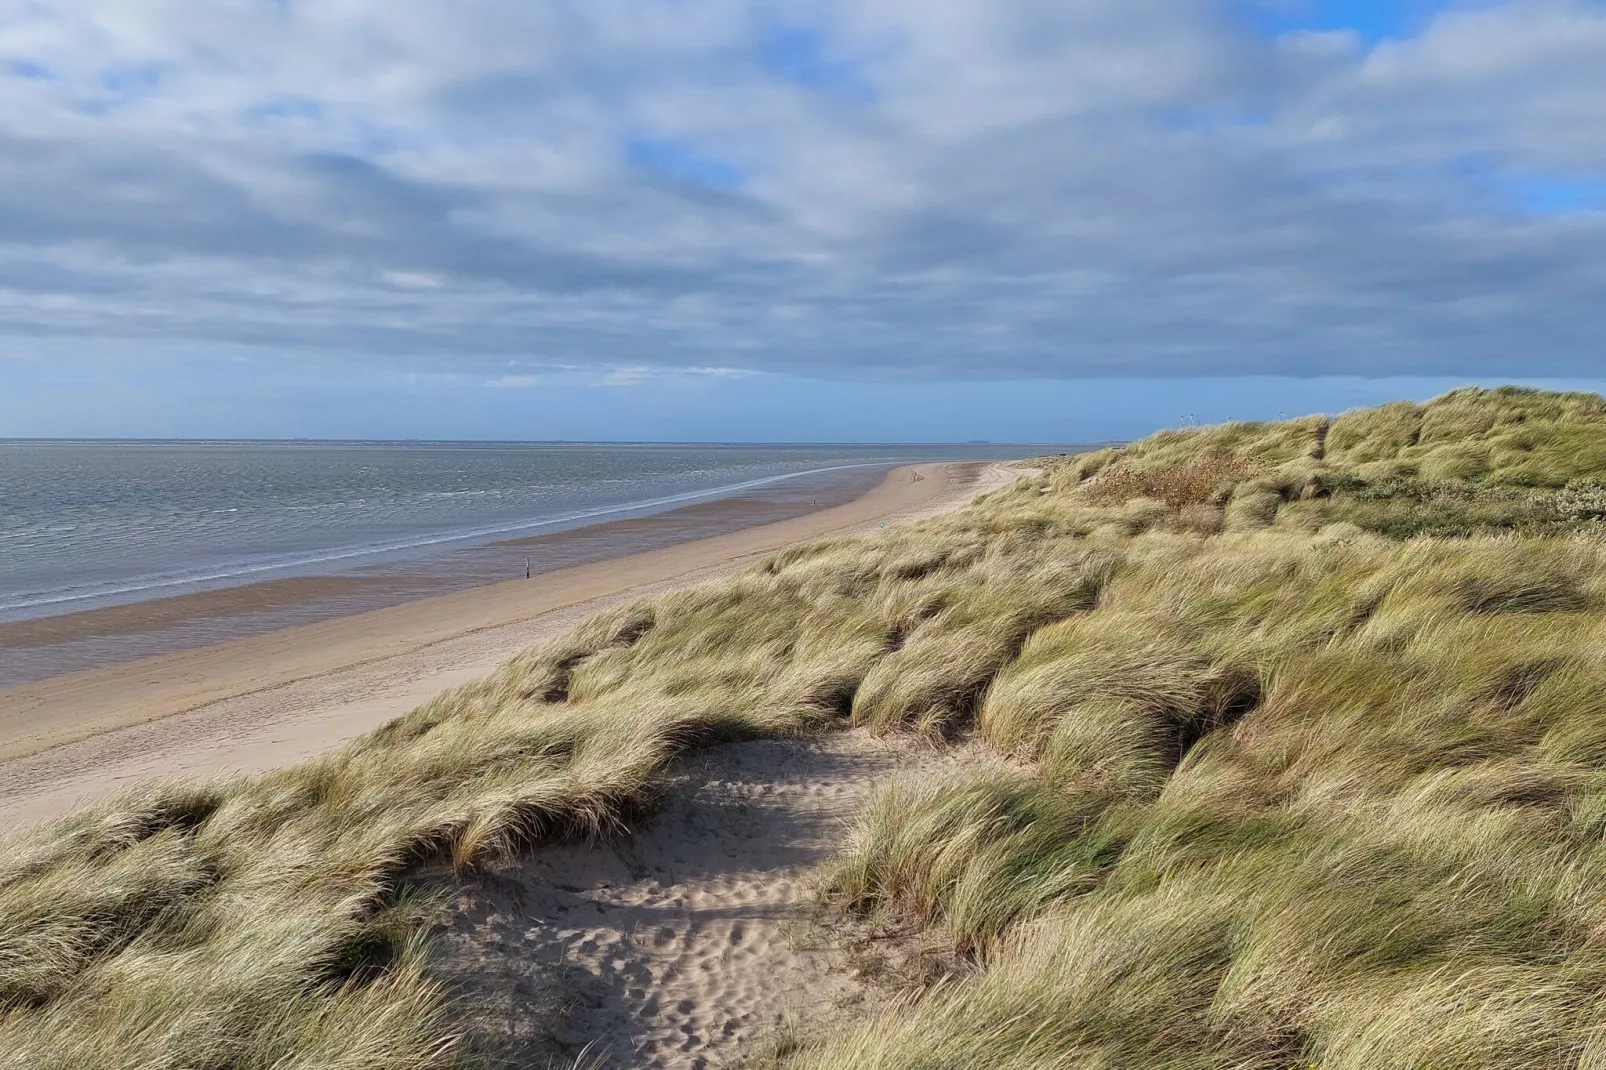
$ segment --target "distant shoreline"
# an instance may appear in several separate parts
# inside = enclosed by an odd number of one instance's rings
[[[619,557],[611,557],[537,576],[479,587],[191,650],[176,652],[0,690],[0,816],[9,822],[43,820],[107,790],[126,788],[130,780],[192,774],[209,775],[277,767],[310,756],[402,713],[449,686],[477,677],[512,655],[611,603],[729,571],[763,554],[799,542],[875,529],[877,525],[947,511],[1016,475],[1000,462],[919,463],[894,469],[871,490],[849,501],[769,523]]]
[[[944,447],[923,458],[912,448],[841,455],[815,450],[761,457],[712,451],[637,462],[632,450],[564,461],[568,447],[507,452],[498,446],[443,452],[380,444],[371,463],[365,450],[239,446],[188,451],[191,443],[111,449],[72,441],[17,453],[0,442],[0,491],[18,494],[19,511],[8,521],[0,577],[0,689],[325,620],[771,523],[848,501],[867,491],[896,465],[1010,459],[1025,449]],[[194,473],[193,484],[175,479],[174,473]],[[355,480],[327,473],[359,472]]]
[[[594,529],[613,523],[610,518],[630,519],[680,511],[690,506],[733,500],[779,488],[784,484],[875,469],[887,471],[900,461],[850,463],[776,474],[727,485],[689,490],[654,498],[604,503],[554,515],[491,521],[487,526],[454,530],[422,529],[392,542],[310,548],[276,561],[220,564],[211,573],[145,576],[113,581],[102,590],[43,591],[25,595],[0,595],[0,615],[24,614],[17,620],[30,620],[109,608],[289,578],[321,575],[330,567],[342,572],[365,567],[364,562],[396,559],[398,555],[479,546],[513,544],[549,534]],[[85,602],[85,609],[51,609]],[[265,573],[272,578],[257,580],[248,577]],[[178,594],[170,595],[159,592],[177,589]],[[44,611],[34,615],[27,612],[32,609]]]
[[[0,620],[0,689],[368,611],[508,580],[591,562],[655,549],[783,520],[849,501],[873,488],[894,465],[849,465],[758,480],[751,484],[686,495],[686,503],[653,511],[653,503],[630,503],[598,510],[599,517],[536,521],[499,533],[453,538],[399,553],[354,554],[299,568],[170,590],[157,586],[118,600]]]
[[[143,444],[240,445],[263,446],[279,445],[390,446],[406,447],[429,446],[470,448],[492,446],[672,447],[749,449],[754,448],[930,448],[963,447],[980,443],[1007,449],[1020,447],[1026,456],[1068,445],[1064,443],[981,440],[920,442],[916,441],[781,441],[773,442],[674,440],[651,441],[625,440],[414,439],[270,438],[266,439],[192,438],[28,438],[0,437],[0,444],[86,444],[90,445]],[[1077,449],[1097,448],[1108,443],[1076,444]]]

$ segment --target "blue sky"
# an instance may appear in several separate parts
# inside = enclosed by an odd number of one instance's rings
[[[58,362],[39,360],[13,370],[11,395],[0,400],[12,437],[124,437],[425,439],[866,442],[1083,442],[1133,438],[1162,427],[1340,411],[1402,398],[1423,400],[1479,380],[1426,376],[1265,376],[866,382],[692,371],[618,370],[599,380],[589,372],[530,377],[508,376],[489,388],[477,376],[387,372],[368,366],[306,359],[254,369],[247,358],[218,361],[197,353],[88,362],[69,375]],[[1520,380],[1542,388],[1606,392],[1606,378],[1529,378]]]
[[[0,435],[273,435],[521,438],[914,439],[1127,437],[1173,421],[1336,409],[1473,382],[1598,382],[1606,291],[1606,6],[1599,0],[701,0],[475,0],[324,5],[264,0],[198,7],[161,0],[84,0],[71,5],[24,5],[0,17]]]
[[[1255,3],[1253,15],[1262,31],[1275,35],[1301,31],[1334,32],[1353,31],[1371,45],[1386,39],[1414,36],[1428,24],[1432,17],[1450,6],[1445,0],[1275,0]]]

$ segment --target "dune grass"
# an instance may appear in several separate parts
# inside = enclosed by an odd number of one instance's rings
[[[983,968],[976,979],[944,987],[797,1058],[804,1067],[1586,1067],[1606,1065],[1606,638],[1606,547],[1597,520],[1564,500],[1599,479],[1606,420],[1596,397],[1463,391],[1425,406],[1398,405],[1326,421],[1168,432],[1124,450],[1068,461],[1048,473],[1056,524],[1119,554],[1094,609],[1038,630],[992,684],[974,714],[977,733],[1024,764],[1019,772],[939,785],[894,785],[873,805],[828,878],[828,893],[846,908],[939,930]],[[1498,504],[1473,525],[1445,521],[1445,495]],[[1374,490],[1425,477],[1451,489],[1394,496]],[[1219,508],[1220,534],[1199,537],[1200,514]],[[1467,538],[1419,537],[1461,524]]]
[[[798,546],[734,576],[615,611],[315,762],[251,780],[149,790],[0,847],[0,1066],[181,1068],[444,1067],[478,1063],[472,1013],[428,967],[429,908],[409,878],[421,863],[446,860],[463,872],[546,841],[605,833],[635,821],[676,755],[719,741],[862,725],[941,741],[973,734],[1001,756],[966,779],[889,786],[826,875],[826,899],[875,922],[927,928],[977,965],[972,977],[896,1001],[854,1033],[787,1044],[783,1063],[799,1067],[1606,1067],[1606,575],[1606,402],[1508,388],[1323,418],[1165,432],[1125,448],[1039,462],[1041,471],[948,516],[864,538]]]

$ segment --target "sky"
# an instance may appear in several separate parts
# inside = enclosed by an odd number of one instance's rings
[[[453,0],[72,0],[18,0],[0,12],[0,437],[95,436],[1084,441],[1135,436],[1159,426],[1347,408],[1476,382],[1606,387],[1606,0]]]

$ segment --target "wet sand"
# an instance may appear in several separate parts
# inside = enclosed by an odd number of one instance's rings
[[[100,795],[150,779],[259,771],[288,764],[325,750],[405,712],[447,687],[480,676],[519,650],[554,635],[607,605],[731,571],[765,553],[800,541],[877,529],[878,525],[947,511],[1019,474],[996,463],[919,464],[894,470],[870,492],[850,502],[767,525],[516,580],[206,647],[153,657],[0,691],[0,821],[9,826],[47,820]]]
[[[0,689],[157,655],[212,645],[523,577],[527,566],[534,575],[630,555],[793,518],[854,500],[879,485],[886,472],[872,469],[813,476],[650,515],[440,551],[411,559],[396,559],[324,575],[298,575],[17,621],[0,621]]]

